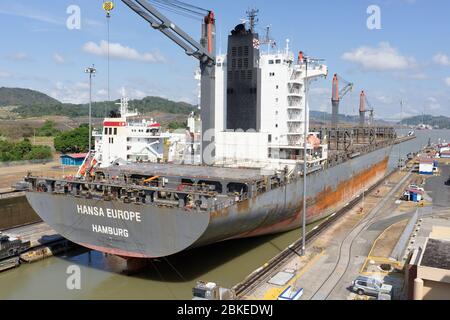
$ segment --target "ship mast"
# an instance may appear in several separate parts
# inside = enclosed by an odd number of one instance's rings
[[[270,51],[271,47],[275,47],[276,45],[276,44],[275,40],[271,38],[270,33],[271,25],[267,25],[269,26],[266,26],[266,32],[264,40],[260,43],[263,44],[267,44],[267,54],[270,54]]]
[[[249,23],[251,33],[254,33],[255,27],[259,20],[257,17],[259,13],[259,10],[254,8],[253,8],[246,11]]]

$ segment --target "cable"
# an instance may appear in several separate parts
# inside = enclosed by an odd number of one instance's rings
[[[154,6],[157,8],[165,10],[178,14],[178,15],[193,19],[199,21],[200,21],[203,19],[198,16],[184,12],[182,12],[179,10],[169,7],[166,5],[160,3],[155,0],[149,0],[152,4]]]
[[[190,9],[187,8],[180,5],[173,3],[176,1],[164,0],[153,0],[158,2],[164,4],[168,6],[171,6],[175,8],[178,8],[187,12],[191,12],[190,13],[199,15],[203,17],[205,14],[204,12],[200,12]]]
[[[112,101],[111,100],[110,91],[110,16],[108,13],[107,18],[107,79],[108,85],[107,83],[108,89],[108,102]],[[107,105],[106,103],[104,108],[105,118],[107,117]]]
[[[171,264],[168,258],[165,257],[163,258],[166,262],[177,274],[183,281],[187,282],[186,278]]]
[[[176,0],[166,0],[166,1],[180,4],[181,5],[187,6],[193,8],[191,9],[196,9],[205,13],[206,14],[210,12],[209,10],[196,6]]]
[[[195,16],[197,19],[197,15],[200,16],[200,14],[199,13],[194,11],[186,10],[184,8],[172,5],[171,4],[166,2],[167,1],[155,0],[148,0],[148,1],[153,3],[154,6],[173,12],[180,14],[185,14]]]

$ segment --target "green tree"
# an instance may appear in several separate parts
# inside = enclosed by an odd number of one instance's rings
[[[56,150],[62,153],[70,153],[87,152],[89,147],[89,128],[87,124],[80,125],[80,127],[70,131],[60,133],[55,137],[54,142],[54,146]]]
[[[50,120],[47,120],[44,124],[43,126],[36,130],[36,135],[42,137],[51,137],[57,135],[60,131],[55,128],[55,122]]]
[[[1,140],[0,141],[0,161],[5,162],[14,161],[29,160],[44,159],[48,159],[52,157],[51,149],[47,146],[32,146],[31,142],[27,138],[17,143],[13,143]]]
[[[2,153],[7,152],[11,150],[13,145],[9,142],[5,140],[0,140],[0,153]]]
[[[27,139],[24,139],[18,143],[14,144],[13,148],[12,148],[11,153],[13,156],[15,161],[16,160],[20,160],[24,159],[24,156],[32,150],[32,146],[31,142]]]
[[[186,129],[187,127],[187,122],[182,122],[184,123],[178,122],[172,122],[168,124],[168,129],[171,131],[179,129]]]
[[[52,157],[52,153],[50,147],[46,146],[33,146],[29,153],[28,152],[25,156],[24,154],[24,160],[30,160],[45,159],[49,159]]]

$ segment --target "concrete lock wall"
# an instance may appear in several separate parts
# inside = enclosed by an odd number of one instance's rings
[[[412,216],[400,238],[395,247],[391,253],[390,257],[398,261],[402,261],[402,259],[406,251],[408,242],[410,238],[414,231],[416,225],[419,218],[419,210],[417,210],[413,216]]]
[[[42,221],[29,204],[25,196],[20,196],[16,197],[8,198],[4,199],[0,199],[0,230],[10,229],[16,227],[23,225],[34,223]]]

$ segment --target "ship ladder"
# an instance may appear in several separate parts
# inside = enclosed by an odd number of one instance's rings
[[[92,170],[97,163],[96,159],[95,158],[95,152],[91,151],[92,152],[89,152],[84,160],[77,173],[77,177],[83,177],[87,174],[90,174]]]

